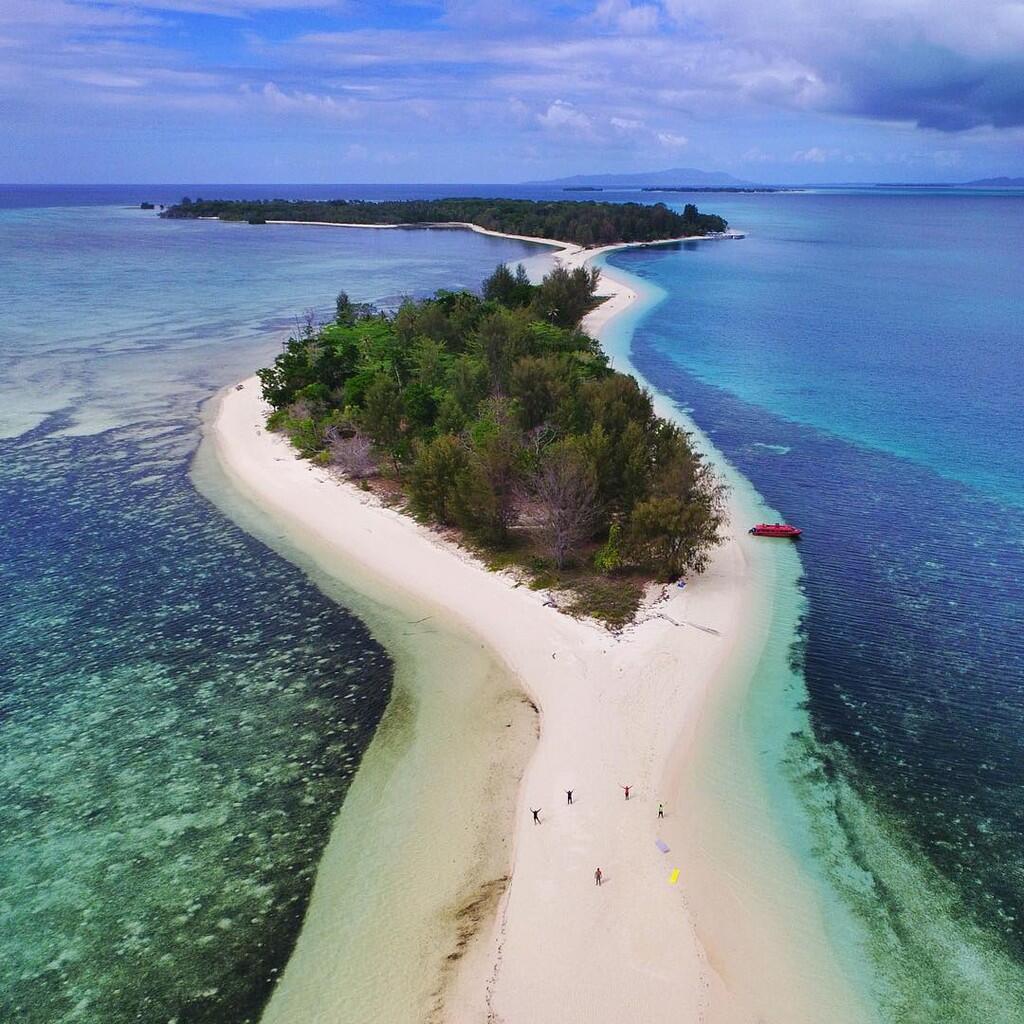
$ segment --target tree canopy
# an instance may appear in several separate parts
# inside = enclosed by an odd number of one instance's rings
[[[613,371],[596,341],[581,329],[580,320],[595,303],[598,271],[555,269],[537,286],[522,273],[501,266],[482,286],[483,295],[442,291],[425,300],[407,301],[393,314],[374,312],[339,295],[336,321],[322,327],[308,322],[288,341],[272,366],[259,371],[264,396],[273,408],[271,426],[286,430],[300,451],[363,483],[373,475],[403,495],[410,511],[421,520],[455,528],[490,553],[519,552],[521,563],[553,580],[568,578],[632,579],[637,594],[643,578],[671,579],[704,566],[723,519],[723,488],[686,433],[654,413],[651,398],[632,377]]]

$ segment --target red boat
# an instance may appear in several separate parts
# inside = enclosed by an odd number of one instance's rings
[[[760,536],[788,538],[795,538],[800,536],[803,531],[799,528],[791,525],[778,523],[773,524],[761,523],[751,528],[748,532],[753,535]]]

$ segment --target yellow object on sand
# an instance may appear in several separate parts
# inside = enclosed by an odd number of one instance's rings
[[[669,884],[673,885],[677,884],[680,872],[680,869],[676,868],[672,870],[669,879]]]

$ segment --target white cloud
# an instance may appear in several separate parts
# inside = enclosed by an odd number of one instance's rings
[[[814,146],[807,149],[797,151],[792,154],[791,161],[797,163],[807,163],[822,164],[841,155],[839,151],[834,149],[828,150],[818,146]]]
[[[589,20],[601,26],[613,28],[619,32],[631,35],[645,35],[655,30],[658,26],[661,14],[660,8],[652,4],[633,5],[629,0],[601,0],[591,15]]]
[[[641,120],[635,119],[616,117],[612,117],[609,122],[612,126],[625,132],[635,132],[643,129],[645,126]]]
[[[135,10],[148,10],[166,12],[210,14],[230,18],[247,18],[255,14],[274,11],[294,11],[307,10],[336,11],[347,6],[344,0],[104,0],[109,7],[122,7]],[[91,1],[82,6],[92,6]],[[70,0],[77,4],[81,0]]]
[[[70,81],[107,89],[137,89],[143,87],[147,81],[144,77],[98,71],[90,71],[70,71],[65,73],[65,77]]]
[[[688,145],[689,141],[688,136],[670,132],[663,131],[656,134],[657,140],[665,147],[671,149],[680,149]]]
[[[572,104],[561,100],[556,100],[550,104],[546,111],[537,116],[538,123],[546,130],[558,133],[568,132],[579,137],[588,137],[593,135],[593,125],[590,117]]]
[[[1024,76],[1024,3],[1005,0],[846,0],[841,5],[812,0],[778,0],[768,11],[748,0],[664,0],[666,10],[680,28],[700,24],[707,38],[742,47],[764,65],[781,64],[803,69],[808,85],[796,98],[807,108],[867,117],[879,121],[912,123],[951,132],[983,124],[1010,126],[1024,123],[1024,101],[1019,84]]]
[[[362,109],[358,101],[347,97],[343,98],[300,91],[285,92],[273,82],[268,82],[257,92],[247,86],[243,86],[243,94],[259,98],[267,108],[276,113],[294,114],[303,113],[335,119],[348,120],[358,116]]]
[[[971,154],[987,151],[1011,172],[1020,166],[1024,121],[1024,2],[1006,0],[874,0],[851,0],[835,6],[816,0],[779,0],[768,9],[745,0],[575,0],[561,5],[529,0],[402,0],[417,11],[415,19],[398,19],[390,4],[324,0],[0,0],[0,97],[4,127],[52,124],[90,124],[91,109],[209,112],[208,128],[245,134],[252,115],[343,123],[372,114],[371,154],[380,154],[386,131],[432,150],[476,155],[482,139],[507,138],[510,150],[529,155],[531,141],[549,136],[564,140],[567,159],[644,163],[683,149],[708,167],[735,162],[829,168],[839,160],[862,171],[872,159],[892,162],[909,153],[920,167],[960,159],[973,170]],[[189,11],[201,11],[243,19],[223,24],[216,41],[197,50]],[[293,13],[291,35],[263,12],[317,10],[315,18]],[[916,129],[916,123],[945,130],[942,143]],[[538,144],[538,168],[554,148]],[[343,10],[359,17],[330,20]]]

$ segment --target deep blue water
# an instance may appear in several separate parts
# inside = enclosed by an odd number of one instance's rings
[[[329,308],[342,287],[358,300],[392,300],[397,293],[475,286],[499,261],[529,256],[534,248],[462,232],[386,232],[292,229],[266,236],[217,224],[173,225],[126,206],[131,192],[66,193],[70,206],[33,206],[22,192],[0,210],[0,348],[5,367],[0,392],[0,1020],[22,1024],[255,1021],[292,946],[332,822],[391,693],[391,660],[358,620],[317,590],[303,573],[233,525],[195,491],[187,474],[199,438],[199,403],[271,359],[287,323],[308,307]]]
[[[808,609],[794,657],[803,669],[812,737],[793,737],[793,776],[807,774],[810,759],[831,788],[829,815],[845,832],[846,852],[871,882],[859,909],[887,939],[878,946],[883,970],[901,969],[907,990],[893,1000],[893,1020],[938,1021],[1024,1019],[1024,526],[1024,404],[1024,197],[800,195],[717,204],[736,226],[750,230],[744,241],[624,252],[609,261],[663,288],[667,297],[641,321],[632,340],[635,365],[653,384],[677,400],[774,508],[806,530],[799,546]],[[942,917],[961,924],[974,968],[965,970],[919,926]],[[923,864],[930,888],[906,892],[894,869],[894,850]],[[863,806],[884,825],[885,847],[864,826]],[[980,965],[999,960],[998,985]],[[1004,1017],[982,1012],[991,997]],[[857,794],[858,810],[842,794]]]
[[[624,195],[636,201],[655,201],[672,198],[664,196],[649,199],[637,190],[617,190],[590,195],[568,192],[556,187],[483,184],[336,184],[201,184],[83,185],[5,185],[0,182],[0,208],[136,205],[141,203],[170,204],[178,202],[183,196],[230,199],[269,199],[278,198],[320,200],[345,199],[389,200],[476,196],[545,199],[621,199]]]
[[[750,228],[742,243],[685,250],[695,259],[650,257],[658,266],[657,281],[673,290],[673,300],[657,314],[659,323],[672,316],[686,332],[685,365],[689,371],[750,403],[819,429],[901,456],[989,492],[1024,503],[1024,430],[1019,420],[1024,361],[1021,357],[1024,196],[778,194],[752,197],[715,196],[715,204],[736,228]],[[643,262],[644,256],[615,256],[623,267]]]

